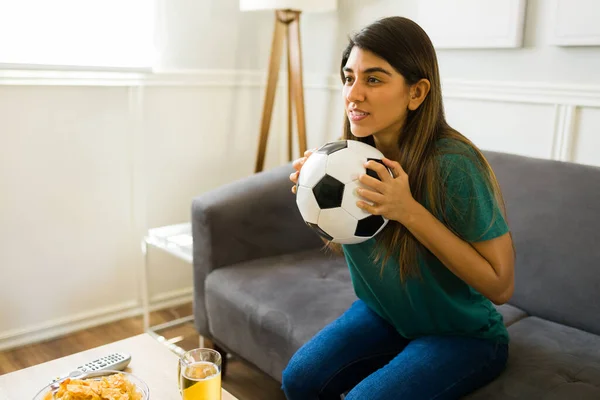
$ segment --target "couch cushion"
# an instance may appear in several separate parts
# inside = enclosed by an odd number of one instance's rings
[[[339,316],[356,300],[346,263],[343,257],[326,254],[320,250],[312,250],[298,253],[256,260],[216,270],[209,274],[206,281],[206,304],[209,315],[209,328],[212,335],[231,351],[250,361],[269,375],[281,381],[281,373],[296,350],[325,326]]]
[[[515,323],[508,328],[511,339],[507,369],[493,382],[467,397],[469,400],[482,399],[490,400],[501,399],[534,399],[555,400],[562,399],[595,400],[600,399],[600,336],[535,317],[528,317]]]
[[[527,316],[526,312],[516,307],[509,304],[503,304],[499,306],[495,305],[496,309],[501,313],[503,317],[504,325],[508,327],[514,323]]]
[[[512,232],[516,250],[515,290],[510,302],[530,314],[600,335],[600,297],[598,289],[600,285],[600,275],[597,268],[600,258],[599,234],[600,220],[600,168],[590,166],[490,152],[486,152],[486,157],[494,169],[503,192],[508,214],[508,222]]]

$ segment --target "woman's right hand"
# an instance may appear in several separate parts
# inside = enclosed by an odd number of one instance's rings
[[[308,158],[313,154],[316,149],[311,149],[306,151],[305,150],[304,156],[295,160],[292,165],[296,171],[290,174],[290,179],[294,184],[294,185],[291,190],[295,195],[296,191],[297,191],[296,187],[299,178],[299,174],[302,167]]]

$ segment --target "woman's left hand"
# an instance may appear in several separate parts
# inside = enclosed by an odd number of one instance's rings
[[[357,195],[375,204],[371,205],[364,201],[357,201],[357,206],[367,212],[374,215],[380,215],[390,220],[394,220],[404,224],[412,214],[412,211],[417,203],[412,196],[409,184],[408,176],[402,168],[400,164],[387,158],[382,158],[385,166],[375,161],[371,160],[364,164],[366,168],[375,171],[381,180],[378,180],[366,174],[360,176],[358,181],[369,188],[357,188]],[[386,166],[393,172],[393,178],[385,167]]]

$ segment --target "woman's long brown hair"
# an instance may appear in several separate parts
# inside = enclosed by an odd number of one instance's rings
[[[417,200],[457,235],[462,238],[447,218],[446,211],[453,203],[445,189],[443,175],[440,165],[441,149],[435,144],[441,139],[448,139],[460,145],[443,150],[468,157],[479,167],[504,215],[505,211],[504,203],[497,180],[489,164],[481,152],[471,141],[447,124],[444,113],[437,59],[433,45],[425,31],[417,23],[402,17],[389,17],[377,21],[361,30],[349,39],[349,43],[343,53],[340,70],[342,81],[344,81],[343,69],[354,46],[370,51],[385,60],[401,74],[409,86],[424,78],[430,81],[430,90],[422,104],[414,111],[409,111],[398,139],[397,157],[392,157],[397,160],[408,175],[412,195]],[[397,257],[402,281],[411,276],[420,276],[418,259],[432,255],[404,226],[395,221],[389,221],[388,225],[377,236],[373,259],[383,267],[390,257]],[[350,129],[350,123],[346,117],[344,124],[343,139],[363,141],[375,147],[373,136],[360,138],[353,135]],[[337,252],[341,252],[341,246],[330,242],[327,246]]]

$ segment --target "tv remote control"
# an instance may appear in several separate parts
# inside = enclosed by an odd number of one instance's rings
[[[54,380],[53,383],[59,382],[67,378],[80,378],[91,373],[107,370],[120,371],[125,369],[131,360],[131,356],[126,353],[112,353],[81,365],[67,375],[62,376]]]

